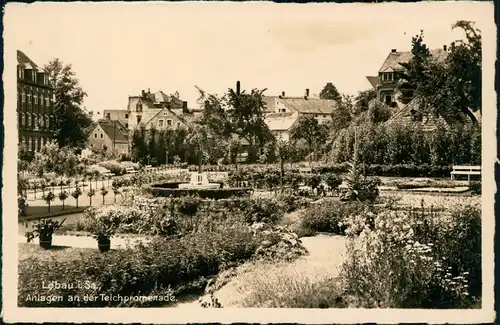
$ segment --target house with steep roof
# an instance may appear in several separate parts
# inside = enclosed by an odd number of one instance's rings
[[[368,80],[376,92],[378,100],[383,102],[392,107],[395,107],[402,104],[408,104],[412,99],[413,95],[411,90],[405,91],[403,94],[398,88],[398,83],[401,78],[401,74],[405,68],[400,63],[407,63],[414,57],[410,51],[397,51],[397,49],[392,49],[384,61],[378,72],[377,76],[367,76]],[[441,49],[431,49],[430,54],[433,59],[439,62],[443,62],[446,58],[448,54],[446,45]]]
[[[292,113],[296,113],[297,117],[302,116],[312,116],[317,119],[321,124],[331,120],[332,114],[335,110],[337,106],[337,101],[319,98],[310,96],[309,89],[306,89],[304,97],[287,97],[284,91],[280,96],[262,96],[265,104],[265,110],[266,114]]]
[[[395,111],[391,118],[385,122],[386,125],[390,125],[395,123],[401,125],[405,124],[407,125],[411,123],[414,124],[419,123],[423,131],[433,131],[441,125],[446,125],[447,121],[442,117],[438,117],[427,115],[422,115],[419,110],[420,104],[420,98],[414,98],[407,104]]]
[[[116,120],[101,119],[95,123],[88,136],[88,148],[95,150],[113,150],[119,153],[128,154],[130,150],[129,141],[129,131],[120,121]]]
[[[289,141],[290,139],[290,133],[293,128],[297,123],[299,116],[298,112],[287,112],[285,113],[271,113],[267,114],[265,118],[265,122],[269,128],[271,132],[278,140]]]

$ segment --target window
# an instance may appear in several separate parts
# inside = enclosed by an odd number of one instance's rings
[[[30,137],[28,137],[28,150],[31,151],[32,151],[32,144],[33,146],[32,142],[32,138]]]
[[[31,93],[28,93],[28,103],[31,104]]]
[[[50,121],[49,116],[46,116],[46,127],[49,128],[50,126]]]
[[[31,116],[28,112],[28,121],[27,126],[30,127],[31,127]]]
[[[38,138],[34,138],[34,151],[38,151],[39,147]]]
[[[18,77],[21,78],[22,78],[22,67],[19,67],[18,72]]]
[[[129,114],[125,114],[125,119],[128,119],[129,118]]]
[[[159,120],[158,122],[158,126],[161,127],[165,126],[164,125],[164,120]]]
[[[43,105],[44,101],[43,100],[43,94],[40,94],[39,97],[39,101],[40,105]]]
[[[34,114],[33,119],[33,125],[34,127],[38,127],[38,119],[36,114]]]
[[[37,94],[34,94],[33,97],[35,105],[36,104],[38,104],[38,98]]]
[[[44,127],[44,122],[45,120],[43,116],[40,116],[40,118],[39,122],[41,127]]]
[[[167,121],[167,125],[170,126],[172,126],[172,120],[168,119]]]
[[[26,150],[26,138],[24,135],[22,138],[22,146],[23,150]]]
[[[21,125],[24,126],[25,124],[25,115],[23,112],[21,115]]]
[[[177,127],[178,129],[181,125],[180,122],[177,122]]]
[[[22,91],[22,102],[25,103],[26,101],[26,95],[24,89]]]
[[[127,123],[125,123],[125,127],[128,128],[129,124]]]
[[[48,96],[46,96],[45,100],[47,108],[49,105],[50,100]]]
[[[97,133],[95,133],[94,136],[94,138],[97,138]]]
[[[110,113],[106,113],[106,119],[110,120]]]
[[[101,140],[103,137],[103,133],[101,133],[100,136]]]

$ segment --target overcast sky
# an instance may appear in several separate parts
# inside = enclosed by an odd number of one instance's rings
[[[364,76],[375,75],[391,49],[410,50],[412,37],[424,29],[426,43],[432,47],[440,47],[462,37],[461,33],[451,32],[451,25],[458,20],[493,20],[493,4],[450,3],[384,4],[371,5],[238,3],[64,3],[8,4],[6,9],[5,28],[8,38],[9,52],[19,48],[39,65],[43,65],[56,56],[66,63],[71,63],[84,89],[88,94],[84,104],[89,110],[126,109],[128,95],[138,95],[142,89],[161,90],[167,93],[179,92],[182,99],[187,100],[190,107],[198,107],[196,85],[210,92],[221,94],[240,80],[243,89],[267,88],[267,95],[277,95],[284,91],[291,96],[301,96],[308,87],[313,94],[318,94],[327,82],[333,82],[340,92],[354,94],[371,86]]]

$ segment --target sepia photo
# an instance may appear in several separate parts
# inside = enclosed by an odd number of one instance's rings
[[[497,114],[494,81],[496,28],[493,2],[435,2],[363,4],[310,3],[306,4],[186,2],[32,3],[9,3],[5,8],[4,54],[5,132],[3,171],[3,300],[5,321],[37,322],[41,321],[179,323],[195,322],[392,323],[485,323],[494,321],[493,271],[495,124]]]

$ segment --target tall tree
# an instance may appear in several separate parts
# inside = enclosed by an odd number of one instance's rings
[[[326,135],[326,129],[325,125],[320,124],[313,116],[301,116],[298,121],[298,123],[292,130],[291,134],[291,138],[296,141],[302,139],[303,139],[307,142],[309,149],[309,156],[310,164],[312,161],[312,154],[316,145],[325,141]]]
[[[320,93],[320,98],[323,99],[339,99],[340,95],[340,94],[335,85],[332,84],[334,83],[328,82],[324,87]]]
[[[241,92],[230,89],[222,98],[215,95],[208,95],[200,90],[201,95],[200,99],[203,103],[204,107],[204,112],[202,120],[202,124],[207,126],[214,134],[223,137],[227,140],[234,135],[246,140],[249,144],[249,157],[250,161],[255,161],[257,154],[257,148],[261,147],[272,139],[271,133],[264,120],[264,107],[263,94],[265,90],[254,89],[249,93]]]
[[[373,99],[377,98],[376,90],[372,89],[367,89],[369,90],[360,91],[354,99],[354,113],[357,115],[369,109],[369,104]]]
[[[86,94],[80,86],[78,79],[76,77],[71,65],[64,63],[56,58],[51,61],[44,67],[49,76],[49,80],[55,91],[54,114],[55,115],[56,131],[55,138],[60,146],[84,147],[86,140],[86,129],[91,125],[92,121],[90,116],[81,106]]]
[[[413,38],[412,45],[413,58],[406,64],[402,64],[405,69],[403,75],[403,83],[410,84],[415,96],[421,101],[421,113],[426,115],[430,114],[456,120],[463,120],[465,116],[473,122],[477,122],[474,112],[481,109],[481,92],[482,88],[481,79],[482,72],[481,61],[482,56],[481,43],[481,31],[474,28],[474,23],[467,21],[458,21],[451,29],[461,28],[465,34],[465,40],[459,40],[451,44],[450,49],[444,62],[440,62],[430,59],[427,48],[423,42],[423,33]]]

